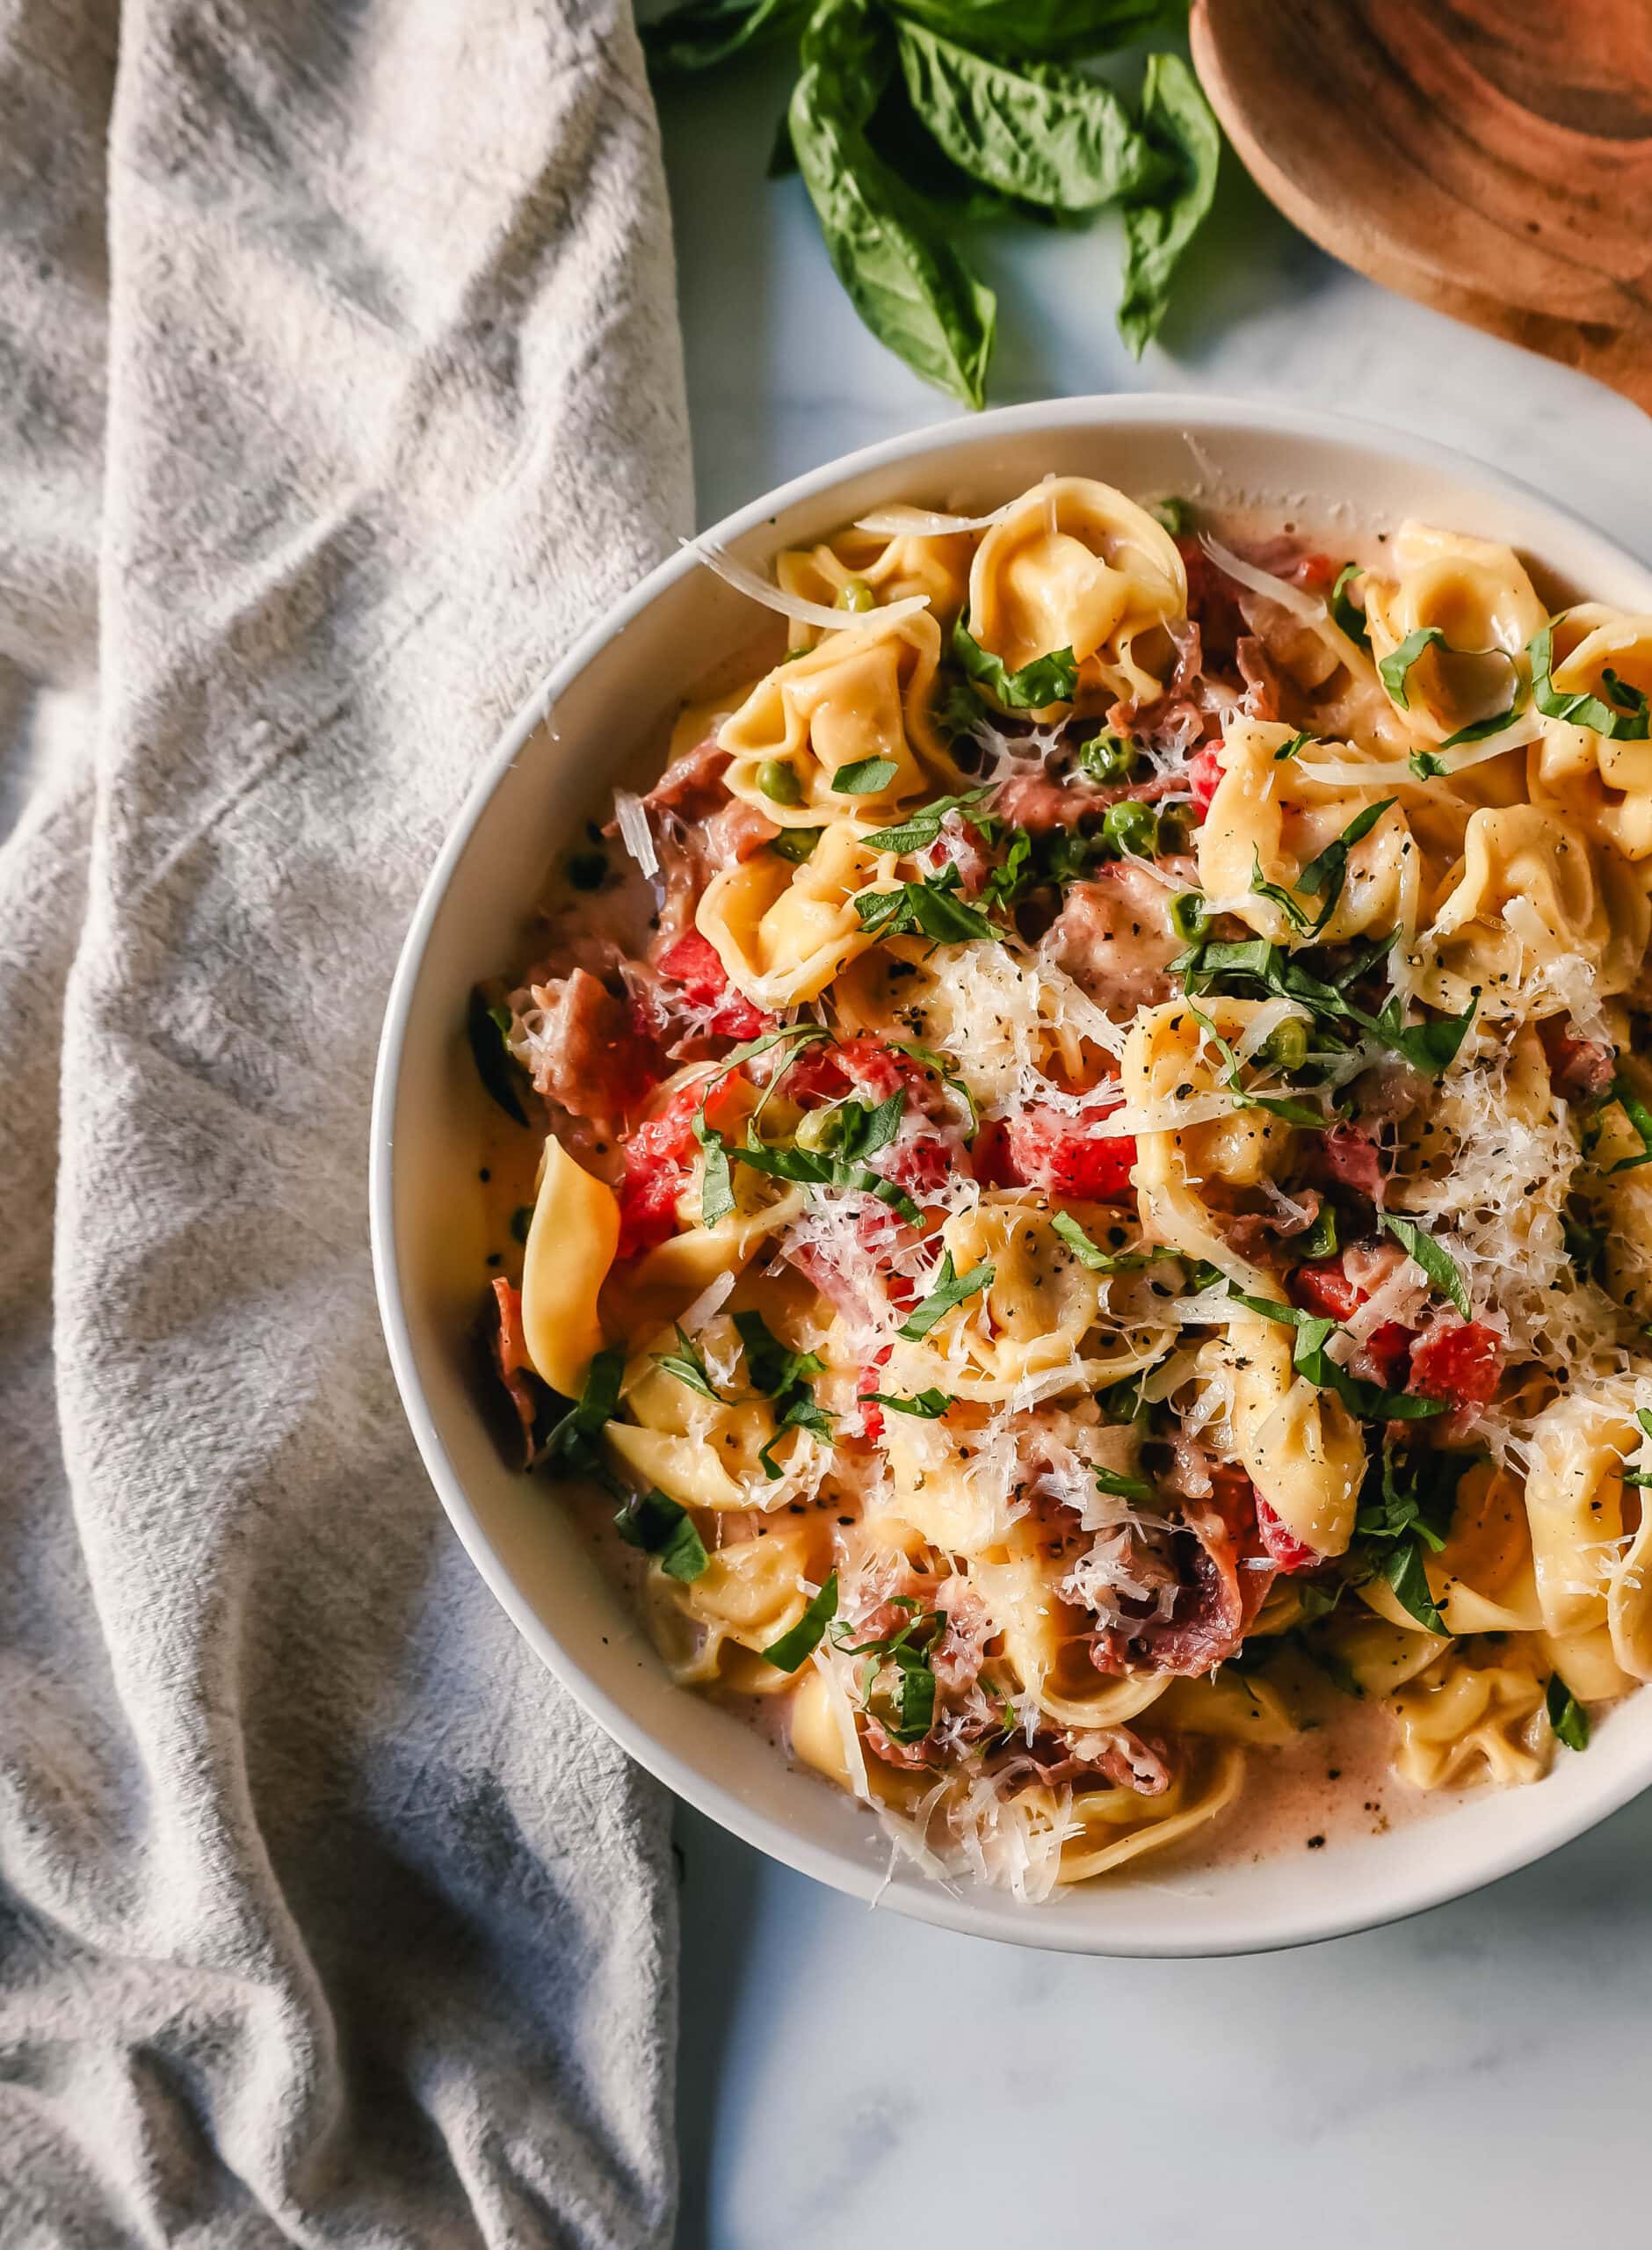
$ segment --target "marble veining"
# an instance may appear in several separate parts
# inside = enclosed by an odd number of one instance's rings
[[[1299,2239],[1380,2250],[1419,2234],[1463,2250],[1644,2236],[1639,2170],[1652,2064],[1652,1796],[1533,1869],[1402,1926],[1293,1954],[1199,1964],[1081,1961],[979,1943],[870,1911],[767,1862],[685,1809],[677,1823],[685,1869],[680,2118],[684,2176],[683,2250],[801,2250],[907,2235],[925,2242],[1086,2250],[1116,2238],[1168,2250],[1270,2250]],[[1525,478],[1652,559],[1652,423],[1627,402],[1577,376],[1374,288],[1296,237],[1233,167],[1162,343],[1137,367],[1112,330],[1119,240],[1107,220],[1083,236],[1019,229],[976,245],[1001,303],[991,402],[1156,388],[1302,401],[1426,434]],[[759,177],[786,76],[762,59],[715,84],[668,90],[664,103],[701,523],[833,455],[955,412],[864,334],[834,280],[799,185]]]

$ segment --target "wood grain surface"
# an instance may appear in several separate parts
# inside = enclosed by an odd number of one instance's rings
[[[1243,162],[1271,200],[1325,250],[1381,283],[1599,377],[1652,412],[1652,0],[1193,0],[1192,50],[1200,77]]]

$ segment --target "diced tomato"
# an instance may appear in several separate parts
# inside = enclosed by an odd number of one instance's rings
[[[698,930],[689,930],[673,942],[658,959],[659,973],[681,986],[690,1002],[710,1012],[706,1028],[717,1035],[742,1040],[759,1036],[772,1020],[732,987],[726,969],[715,948]]]
[[[1290,1283],[1293,1300],[1301,1307],[1345,1321],[1370,1294],[1348,1280],[1341,1255],[1331,1259],[1307,1261],[1293,1271]],[[1384,1322],[1366,1339],[1365,1347],[1383,1384],[1391,1388],[1403,1374],[1414,1332],[1399,1323]]]
[[[884,1346],[860,1372],[857,1385],[857,1395],[863,1402],[861,1426],[863,1436],[873,1441],[881,1441],[885,1429],[885,1411],[880,1404],[871,1402],[871,1396],[880,1389],[882,1371],[890,1356],[891,1347]]]
[[[1002,1161],[1011,1183],[1033,1187],[1051,1195],[1083,1201],[1105,1201],[1128,1195],[1136,1154],[1136,1140],[1129,1135],[1107,1135],[1096,1129],[1118,1104],[1109,1099],[1105,1109],[1099,1107],[1088,1116],[1070,1114],[1037,1103],[1006,1121]]]
[[[1289,1574],[1315,1567],[1322,1559],[1315,1550],[1289,1532],[1268,1502],[1258,1496],[1256,1509],[1257,1528],[1263,1547],[1282,1573]]]
[[[1341,565],[1334,557],[1319,551],[1309,551],[1303,554],[1290,574],[1300,586],[1311,591],[1325,591],[1332,585],[1340,574]]]
[[[1223,775],[1220,755],[1224,744],[1219,737],[1203,746],[1187,763],[1186,780],[1199,819],[1201,823],[1207,815]]]
[[[1495,1392],[1501,1371],[1503,1343],[1496,1332],[1481,1323],[1446,1323],[1419,1339],[1411,1354],[1409,1388],[1414,1392],[1446,1402],[1454,1408],[1477,1407],[1487,1403]]]
[[[658,1115],[643,1122],[625,1142],[625,1174],[619,1189],[620,1227],[616,1255],[620,1259],[634,1257],[667,1239],[677,1230],[676,1203],[689,1178],[698,1148],[692,1122],[704,1094],[708,1121],[723,1130],[733,1122],[729,1114],[732,1087],[743,1076],[737,1070],[714,1083],[708,1093],[703,1079],[681,1087]]]
[[[957,814],[946,816],[936,841],[924,854],[924,863],[933,873],[940,873],[949,865],[958,868],[961,895],[967,898],[979,897],[993,865],[979,831]]]

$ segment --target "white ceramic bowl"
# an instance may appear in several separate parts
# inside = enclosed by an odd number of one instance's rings
[[[482,1251],[476,1141],[486,1114],[460,1032],[470,984],[519,958],[525,920],[554,860],[639,734],[673,706],[681,686],[751,635],[751,606],[684,552],[663,565],[580,642],[518,715],[482,774],[431,877],[406,943],[389,1000],[375,1091],[370,1194],[377,1283],[391,1357],[412,1427],[436,1490],[476,1565],[534,1650],[630,1754],[701,1811],[772,1856],[858,1896],[960,1931],[1063,1949],[1117,1955],[1200,1956],[1275,1948],[1348,1932],[1433,1905],[1526,1864],[1596,1823],[1652,1782],[1652,1692],[1631,1701],[1535,1788],[1480,1794],[1440,1817],[1326,1850],[1228,1866],[1190,1882],[1125,1876],[1064,1893],[1036,1909],[979,1886],[948,1890],[890,1862],[874,1823],[845,1796],[786,1763],[737,1718],[669,1683],[636,1622],[547,1487],[504,1466],[475,1403],[471,1343]],[[1652,609],[1652,573],[1541,497],[1425,442],[1318,415],[1206,399],[1097,397],[1004,410],[880,445],[795,481],[727,519],[709,535],[759,568],[777,548],[818,538],[880,504],[989,507],[1052,471],[1096,475],[1128,490],[1264,508],[1310,527],[1391,526],[1411,513],[1516,545],[1567,599],[1586,592],[1631,609]]]

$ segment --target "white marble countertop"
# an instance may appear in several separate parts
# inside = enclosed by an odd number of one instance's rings
[[[1399,1927],[1294,1954],[1200,1964],[1082,1961],[972,1942],[869,1910],[767,1862],[685,1809],[680,2123],[685,2250],[802,2250],[911,2232],[923,2242],[1090,2250],[1119,2232],[1163,2250],[1267,2250],[1303,2237],[1360,2250],[1423,2234],[1460,2250],[1644,2239],[1641,2176],[1652,2047],[1652,1796],[1534,1869]],[[1081,236],[1020,228],[980,244],[1001,308],[990,403],[1149,387],[1296,399],[1424,432],[1528,479],[1652,558],[1652,421],[1592,383],[1386,294],[1330,263],[1276,217],[1234,167],[1159,345],[1137,367],[1113,332],[1118,238],[1110,221]],[[786,76],[762,61],[710,85],[668,91],[664,105],[702,523],[835,454],[956,412],[863,332],[833,279],[800,185],[760,177]]]

